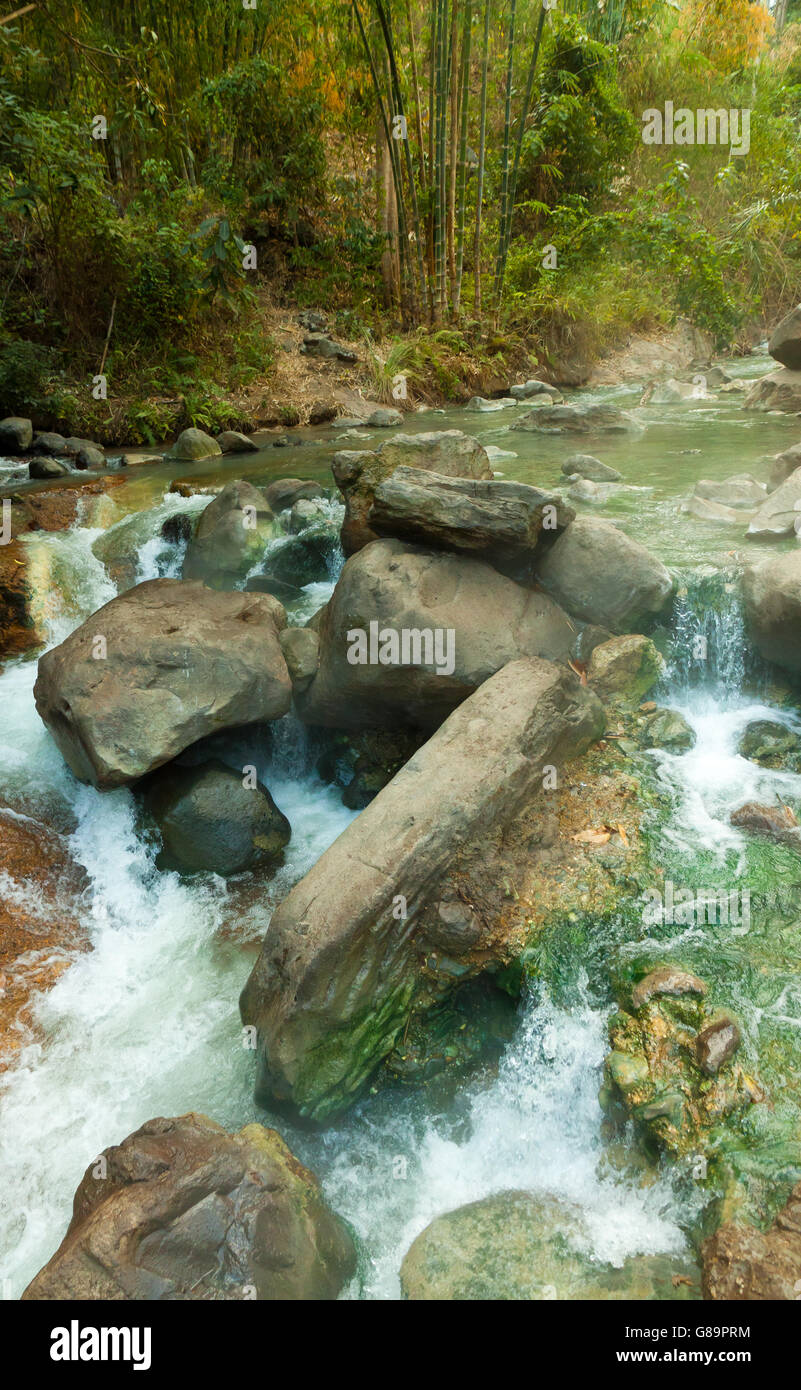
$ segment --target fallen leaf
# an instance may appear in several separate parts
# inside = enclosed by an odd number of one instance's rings
[[[573,671],[579,678],[582,685],[587,686],[587,668],[585,664],[568,659],[568,664]]]
[[[594,846],[600,846],[608,842],[611,837],[610,832],[603,829],[593,829],[589,828],[573,835],[572,840],[577,843],[585,843]]]
[[[620,823],[617,823],[617,830],[620,837],[624,845],[628,847],[628,843],[629,844],[624,826]]]

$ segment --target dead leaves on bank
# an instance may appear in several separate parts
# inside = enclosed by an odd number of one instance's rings
[[[572,842],[579,844],[585,844],[592,848],[601,847],[609,842],[613,834],[617,834],[624,846],[628,847],[629,843],[626,831],[621,822],[613,825],[605,824],[598,828],[586,828],[572,836]]]

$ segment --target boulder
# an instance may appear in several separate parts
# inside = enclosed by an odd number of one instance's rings
[[[13,540],[0,547],[0,662],[29,650],[44,643],[45,635],[38,627],[34,614],[33,589],[28,570],[28,548],[17,540]]]
[[[369,414],[365,422],[368,427],[386,428],[401,426],[404,418],[402,412],[395,408],[387,407],[378,407]]]
[[[321,1120],[342,1110],[357,1097],[405,1029],[429,952],[416,939],[416,922],[460,849],[509,821],[543,786],[543,769],[584,750],[603,728],[604,716],[599,701],[566,670],[533,658],[509,663],[457,709],[323,855],[275,911],[260,956],[241,996],[242,1022],[258,1027],[258,1096],[289,1103],[303,1115]]]
[[[801,829],[793,812],[782,803],[768,806],[753,802],[749,802],[734,810],[730,817],[731,824],[737,828],[765,836],[780,843],[801,849]]]
[[[615,637],[594,647],[590,656],[587,678],[592,688],[603,702],[618,699],[639,702],[661,676],[665,665],[652,640],[642,635],[632,634]]]
[[[399,467],[391,476],[377,485],[368,519],[370,527],[379,534],[476,555],[504,571],[525,570],[530,565],[543,530],[552,536],[566,527],[576,514],[557,495],[546,493],[525,483],[451,478],[421,469]]]
[[[762,766],[777,770],[785,770],[797,773],[801,772],[801,737],[785,725],[774,721],[758,720],[748,724],[741,739],[738,751],[741,755]]]
[[[105,454],[101,447],[87,443],[81,446],[74,456],[75,468],[82,470],[98,470],[106,467],[106,459]]]
[[[324,359],[335,359],[350,363],[354,363],[358,361],[356,353],[340,344],[321,331],[305,334],[300,351],[305,354]]]
[[[652,970],[640,980],[633,990],[631,1002],[633,1010],[639,1010],[649,1003],[655,996],[679,997],[690,995],[703,998],[707,993],[708,985],[698,977],[676,966],[663,966]]]
[[[658,748],[673,752],[683,752],[693,747],[696,741],[696,734],[692,728],[678,711],[666,708],[657,708],[646,716],[639,731],[638,738],[641,747],[648,749]]]
[[[293,504],[290,514],[288,525],[290,533],[296,534],[311,525],[328,519],[329,513],[325,499],[319,498],[302,498]]]
[[[480,560],[415,546],[393,538],[373,542],[347,561],[320,624],[320,664],[318,674],[306,692],[295,701],[300,717],[308,724],[351,730],[400,726],[433,729],[474,690],[509,661],[526,655],[567,662],[576,633],[562,610],[545,593],[518,585]]]
[[[335,402],[317,400],[312,403],[309,413],[309,424],[315,426],[322,425],[334,420],[336,418],[338,408]]]
[[[516,398],[512,397],[506,397],[498,399],[489,399],[479,396],[473,396],[467,403],[464,408],[466,410],[478,413],[491,413],[496,412],[516,404]]]
[[[782,485],[797,469],[801,469],[801,442],[787,450],[775,456],[769,472],[769,490],[773,491]]]
[[[778,487],[770,493],[764,503],[750,520],[746,534],[748,539],[777,539],[793,534],[801,517],[801,467],[799,467]]]
[[[54,457],[41,455],[31,458],[28,465],[28,471],[30,479],[42,480],[61,477],[69,474],[71,470],[67,464]]]
[[[742,511],[693,495],[681,505],[681,512],[705,521],[730,525],[742,524],[748,514],[744,515]]]
[[[281,717],[291,705],[291,683],[277,635],[286,624],[283,607],[269,595],[215,592],[196,582],[160,579],[139,584],[105,605],[58,646],[41,656],[34,692],[37,710],[76,777],[105,790],[133,782],[171,759],[197,740],[221,729]]]
[[[743,400],[743,408],[763,412],[770,411],[801,412],[801,370],[791,370],[787,368],[780,368],[754,382]]]
[[[540,582],[559,604],[576,617],[619,633],[629,631],[663,611],[672,592],[672,580],[665,566],[644,547],[607,521],[583,516],[572,522],[547,552],[539,566]]]
[[[647,385],[641,399],[640,405],[650,404],[655,405],[678,403],[693,399],[702,399],[707,397],[705,381],[687,382],[672,378],[661,382],[652,382]]]
[[[595,482],[619,482],[622,477],[621,473],[591,455],[576,453],[562,463],[562,473],[571,477],[577,475],[582,478]]]
[[[264,494],[249,483],[240,480],[229,482],[203,511],[187,548],[183,566],[183,578],[189,580],[199,579],[211,587],[219,589],[232,588],[258,563],[275,531],[273,516]]]
[[[605,506],[608,501],[622,490],[626,490],[622,484],[614,483],[596,483],[588,479],[578,477],[570,486],[567,494],[570,500],[594,506]]]
[[[215,1301],[254,1298],[267,1301],[333,1300],[355,1272],[356,1256],[352,1237],[344,1224],[326,1207],[317,1178],[299,1163],[277,1132],[252,1123],[233,1135],[201,1113],[152,1119],[90,1164],[76,1192],[72,1219],[59,1249],[24,1291],[23,1300],[170,1300]]]
[[[695,485],[694,494],[697,498],[716,503],[728,508],[738,510],[753,510],[766,502],[766,487],[748,474],[741,474],[722,480],[699,480]]]
[[[264,574],[271,579],[298,590],[309,584],[329,581],[334,578],[341,561],[338,529],[326,519],[306,527],[298,534],[279,539],[271,548],[265,560]]]
[[[0,421],[0,455],[14,455],[22,453],[30,448],[33,440],[33,431],[32,422],[27,418],[10,416]]]
[[[34,438],[31,446],[36,453],[48,456],[64,455],[67,451],[67,440],[61,435],[54,432],[45,431],[37,434]]]
[[[254,452],[258,451],[259,446],[247,435],[238,431],[228,430],[218,435],[216,441],[223,454],[247,452]]]
[[[768,348],[770,355],[784,367],[796,372],[801,371],[801,305],[798,305],[783,318],[774,330],[769,341]]]
[[[765,558],[746,567],[743,578],[743,593],[745,616],[751,640],[761,655],[767,660],[792,671],[801,671],[801,550]]]
[[[279,640],[286,662],[294,690],[299,693],[305,690],[314,678],[317,672],[319,660],[319,639],[317,633],[309,627],[303,628],[286,627],[279,635]]]
[[[345,517],[342,528],[342,544],[346,555],[352,554],[377,537],[368,521],[376,487],[399,467],[421,469],[449,477],[492,479],[493,474],[487,454],[478,440],[458,430],[423,432],[415,435],[397,434],[382,444],[377,451],[341,451],[335,455],[332,464],[332,472],[345,501]]]
[[[175,513],[165,519],[160,528],[160,536],[171,544],[179,544],[188,541],[192,536],[196,519],[192,513]]]
[[[655,1300],[668,1301],[698,1299],[698,1271],[686,1255],[637,1255],[614,1265],[596,1260],[589,1253],[594,1243],[584,1212],[575,1206],[549,1194],[510,1191],[497,1193],[437,1217],[414,1241],[401,1265],[401,1288],[404,1299],[419,1301],[538,1301],[542,1300],[603,1301]]]
[[[197,460],[209,457],[220,456],[222,452],[220,445],[209,434],[195,427],[185,429],[178,437],[172,447],[164,457],[168,459],[185,460]]]
[[[217,760],[186,767],[171,764],[151,775],[143,791],[144,804],[158,826],[162,841],[162,849],[157,862],[159,868],[189,874],[208,871],[225,877],[251,869],[278,866],[291,834],[290,823],[275,804],[267,788],[257,781],[253,786],[243,775]]]
[[[511,428],[515,430],[576,434],[641,432],[642,428],[633,416],[610,405],[587,404],[583,405],[553,405],[536,407],[515,421]]]
[[[714,1301],[797,1301],[801,1287],[801,1183],[793,1189],[787,1203],[768,1230],[763,1232],[752,1226],[726,1222],[702,1244],[704,1299]]]
[[[716,1076],[720,1070],[731,1058],[739,1047],[741,1040],[740,1030],[735,1022],[726,1015],[714,1021],[697,1033],[695,1041],[696,1055],[699,1067],[707,1076]]]
[[[539,395],[548,395],[554,400],[562,401],[562,397],[558,388],[546,382],[536,379],[530,379],[523,383],[510,386],[510,396],[517,401],[526,400]]]
[[[325,491],[319,484],[306,480],[295,478],[285,478],[274,481],[264,491],[267,502],[272,512],[276,514],[289,509],[299,500],[303,498],[309,499],[325,497]]]

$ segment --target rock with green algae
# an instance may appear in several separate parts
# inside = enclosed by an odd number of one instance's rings
[[[403,1298],[416,1301],[515,1301],[564,1300],[605,1301],[641,1300],[686,1301],[700,1298],[698,1268],[686,1254],[635,1255],[616,1266],[595,1260],[586,1253],[592,1242],[581,1210],[550,1195],[515,1191],[498,1193],[436,1218],[416,1239],[404,1258],[400,1274]]]
[[[645,716],[639,732],[639,745],[646,749],[656,748],[674,752],[683,752],[694,746],[696,739],[695,732],[679,712],[668,708],[658,708]]]
[[[749,1224],[726,1222],[704,1242],[702,1249],[704,1298],[713,1301],[797,1301],[801,1290],[801,1184],[797,1184],[770,1228],[763,1232]]]
[[[759,720],[748,723],[740,742],[739,751],[742,756],[767,768],[797,773],[801,771],[801,737],[784,724],[769,720]]]
[[[724,1119],[765,1098],[757,1082],[731,1060],[741,1040],[738,1026],[729,1016],[711,1013],[706,1001],[706,982],[672,965],[649,972],[632,990],[629,1011],[619,1010],[610,1021],[611,1051],[606,1060],[601,1098],[602,1107],[612,1114],[617,1106],[646,1134],[648,1141],[677,1155],[709,1152],[711,1131]]]
[[[636,633],[615,637],[595,647],[591,654],[587,674],[588,683],[604,703],[612,701],[640,701],[658,680],[664,669],[664,664],[653,642],[647,637]]]

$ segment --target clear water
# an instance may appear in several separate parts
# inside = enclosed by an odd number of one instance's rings
[[[294,828],[287,859],[268,892],[251,898],[216,878],[186,881],[154,869],[153,850],[137,831],[133,799],[125,789],[102,796],[72,779],[32,707],[35,663],[20,661],[0,674],[0,803],[47,820],[54,807],[68,807],[75,823],[69,846],[90,879],[82,910],[92,945],[36,1004],[36,1031],[0,1085],[0,1263],[7,1296],[16,1297],[57,1246],[68,1223],[73,1191],[92,1157],[154,1115],[203,1110],[230,1127],[271,1116],[256,1111],[252,1097],[252,1055],[243,1048],[236,1000],[275,904],[353,818],[316,776],[304,733],[291,717],[281,722],[268,752],[254,754],[261,775]],[[438,1213],[509,1187],[555,1193],[582,1208],[597,1259],[620,1263],[632,1253],[681,1252],[693,1207],[676,1174],[643,1179],[636,1168],[613,1164],[602,1142],[598,1087],[605,1046],[606,1009],[579,980],[580,1005],[567,1011],[540,997],[521,1004],[518,1031],[496,1072],[475,1078],[446,1106],[426,1092],[387,1092],[365,1101],[334,1127],[318,1135],[275,1120],[294,1150],[319,1173],[332,1206],[350,1220],[364,1243],[364,1269],[350,1297],[397,1298],[399,1262],[414,1237]],[[749,471],[765,478],[768,456],[798,440],[798,426],[783,418],[742,415],[738,401],[634,410],[649,428],[637,437],[598,443],[594,451],[646,492],[623,494],[601,513],[628,526],[672,565],[735,564],[743,537],[679,515],[678,505],[696,479]],[[679,655],[671,672],[672,697],[699,733],[696,748],[682,759],[660,754],[660,771],[676,798],[670,833],[689,849],[695,839],[722,853],[738,849],[738,834],[726,822],[733,799],[759,798],[777,774],[763,774],[736,754],[737,731],[756,714],[742,693],[742,639],[736,602],[710,619],[689,594],[679,628],[687,639],[704,630],[716,653],[702,683]],[[68,534],[28,538],[42,616],[55,643],[117,591],[94,549],[110,532],[77,526]],[[181,547],[165,546],[158,533],[165,516],[205,505],[206,498],[165,496],[170,479],[189,472],[164,463],[116,488],[106,515],[134,556],[136,580],[180,572]],[[512,409],[486,416],[459,411],[411,417],[406,429],[462,427],[517,458],[498,460],[506,476],[552,486],[577,442],[509,431]],[[326,480],[336,441],[329,430],[299,448],[266,451],[192,470],[211,484],[239,475],[261,483],[289,474]],[[331,592],[327,582],[308,587],[296,618],[313,613]],[[597,393],[630,406],[626,392]],[[796,1015],[789,995],[779,1006]]]

